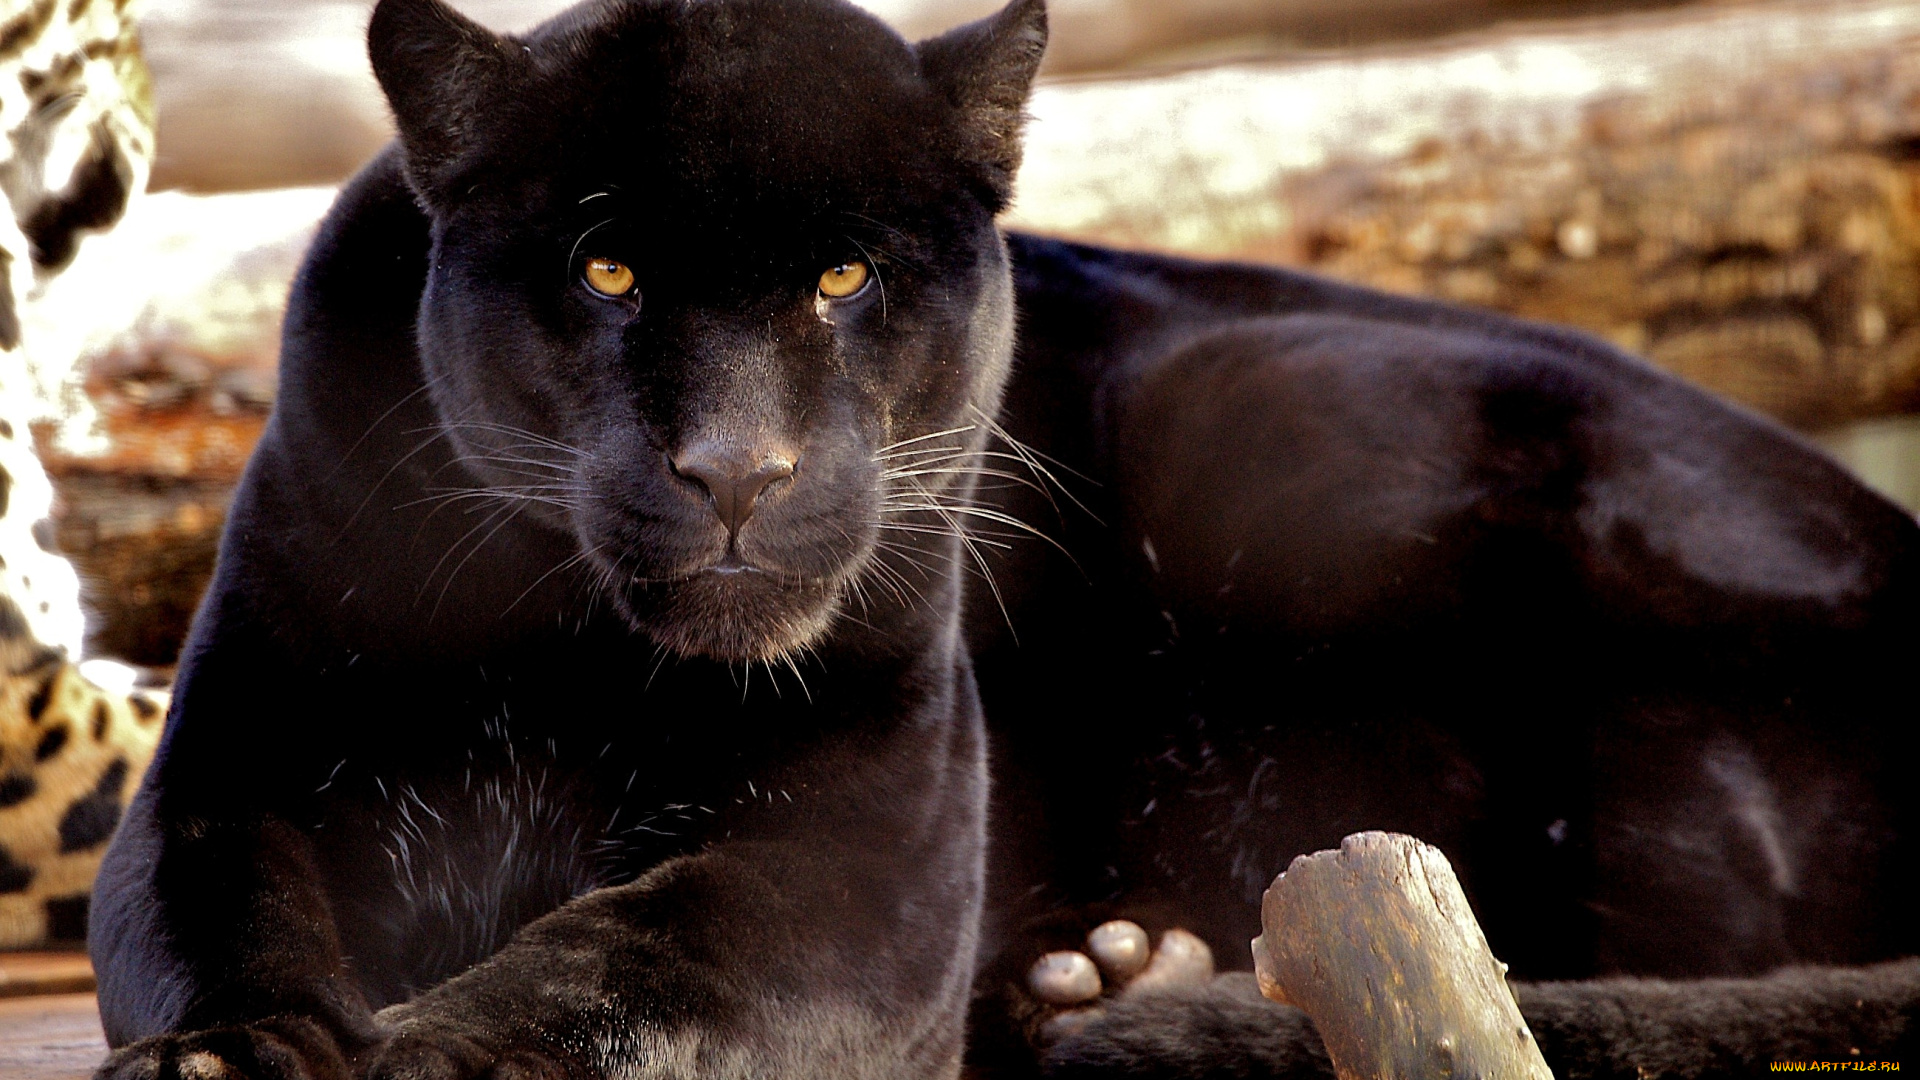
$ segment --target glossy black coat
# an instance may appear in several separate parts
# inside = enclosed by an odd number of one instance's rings
[[[1412,831],[1447,851],[1516,977],[1755,975],[1789,962],[1860,964],[1915,952],[1911,694],[1899,675],[1915,650],[1920,528],[1796,438],[1584,335],[1261,268],[1201,264],[1010,236],[1005,251],[987,223],[1004,200],[1038,3],[915,55],[838,5],[708,4],[681,38],[675,4],[600,5],[560,19],[522,54],[413,0],[387,0],[374,44],[405,138],[345,190],[298,279],[287,325],[280,399],[231,513],[215,584],[188,646],[166,742],[101,875],[93,944],[106,1023],[116,1079],[211,1052],[248,1076],[476,1076],[504,1062],[578,1075],[952,1075],[970,992],[981,1066],[1031,1070],[1030,1007],[1011,991],[1028,961],[1114,913],[1201,932],[1227,967],[1243,967],[1260,888],[1293,857],[1366,827]],[[872,551],[872,466],[890,440],[952,428],[966,453],[993,448],[975,405],[998,416],[1043,468],[975,458],[1032,480],[950,476],[954,491],[1048,533],[972,557],[953,538],[918,533],[891,589],[869,581],[785,667],[749,657],[821,610],[822,581]],[[1231,982],[1169,1003],[1154,1028],[1125,1013],[1052,1050],[1051,1063],[1170,1075],[1314,1065],[1299,1023]],[[745,556],[807,568],[805,587],[675,576],[735,542],[670,464],[677,445],[712,435],[793,440],[803,464],[736,538]],[[600,306],[544,258],[599,226],[546,220],[597,153],[638,175],[629,261],[672,268],[627,308]],[[892,293],[837,310],[829,334],[788,294],[790,271],[841,258],[809,223],[837,182],[891,213],[872,241],[896,248]],[[1920,982],[1903,969],[1874,983],[1790,982],[1785,1035],[1897,1048]],[[1667,1011],[1595,1009],[1598,987],[1533,998],[1562,1068],[1650,1042]],[[595,448],[590,500],[494,515],[462,512],[548,442]],[[702,92],[662,99],[640,75],[705,49],[756,63],[693,65]],[[851,50],[893,81],[840,97],[813,59]],[[1751,1011],[1741,990],[1701,991],[1708,1016]],[[857,128],[869,157],[817,139]]]

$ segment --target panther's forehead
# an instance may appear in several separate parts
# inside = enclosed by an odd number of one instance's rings
[[[535,34],[527,42],[545,83],[537,93],[555,141],[566,144],[571,158],[598,169],[609,182],[669,205],[671,219],[683,225],[708,212],[722,219],[776,213],[791,219],[834,208],[899,206],[907,192],[923,197],[952,172],[946,106],[921,78],[913,49],[868,12],[834,0],[703,0],[695,3],[634,3],[593,8]]]

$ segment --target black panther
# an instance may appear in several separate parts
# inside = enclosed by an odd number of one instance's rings
[[[912,46],[842,0],[594,0],[519,38],[491,34],[436,0],[380,0],[368,40],[400,137],[343,190],[296,282],[284,330],[280,400],[241,486],[184,659],[163,745],[101,872],[91,938],[111,1054],[101,1078],[939,1076],[1071,1072],[1255,1076],[1326,1069],[1301,1018],[1205,963],[1244,969],[1258,891],[1292,857],[1365,827],[1412,831],[1449,853],[1516,977],[1727,976],[1716,983],[1566,982],[1522,988],[1541,1042],[1563,1073],[1724,1070],[1795,1052],[1896,1054],[1913,1045],[1920,985],[1913,947],[1913,718],[1901,665],[1914,655],[1920,528],[1793,437],[1581,334],[1261,269],[1107,251],[996,231],[1018,167],[1021,112],[1046,39],[1040,0]],[[1020,990],[1028,964],[1114,917],[1168,932],[1159,954],[1199,958],[1161,986],[1060,1013]]]

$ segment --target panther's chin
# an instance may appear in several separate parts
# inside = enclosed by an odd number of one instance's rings
[[[668,580],[637,580],[615,594],[616,603],[631,625],[677,655],[729,661],[770,661],[811,646],[830,629],[840,609],[842,589],[836,578],[793,578],[738,563],[723,563]]]

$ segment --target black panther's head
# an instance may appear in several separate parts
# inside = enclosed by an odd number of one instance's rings
[[[1018,165],[1020,115],[1046,39],[1042,0],[1015,0],[999,15],[913,47],[843,0],[596,0],[523,37],[495,36],[434,0],[381,0],[368,31],[374,68],[397,117],[409,181],[433,222],[433,248],[418,337],[435,405],[468,469],[492,490],[521,496],[547,528],[565,531],[632,624],[678,652],[732,659],[771,657],[812,642],[891,544],[908,565],[944,543],[941,511],[911,510],[967,497],[964,475],[940,465],[979,443],[979,414],[993,413],[1011,354],[1012,298],[1004,251],[994,225]]]

